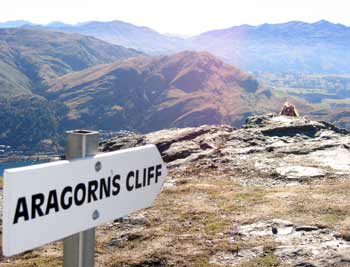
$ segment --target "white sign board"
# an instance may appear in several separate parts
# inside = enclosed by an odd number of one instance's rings
[[[102,154],[82,159],[60,161],[19,168],[5,170],[4,177],[3,244],[3,254],[9,256],[38,247],[50,242],[55,241],[126,215],[134,211],[151,206],[154,200],[161,189],[167,174],[167,170],[158,150],[154,144],[140,147]]]

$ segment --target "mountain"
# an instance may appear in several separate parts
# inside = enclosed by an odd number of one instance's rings
[[[85,35],[92,36],[110,43],[115,44],[145,52],[151,54],[158,54],[171,53],[184,47],[183,43],[183,39],[176,37],[163,35],[147,27],[141,27],[128,23],[116,20],[115,21],[105,22],[94,21],[83,23],[76,25],[67,25],[59,27],[53,27],[65,32],[73,32],[80,33]]]
[[[45,25],[46,27],[51,28],[56,28],[56,29],[65,27],[69,27],[72,25],[68,24],[58,21],[54,21],[52,22],[51,22]]]
[[[21,20],[18,20],[14,21],[10,21],[4,22],[0,22],[0,28],[14,28],[21,27],[25,25],[32,25],[34,24],[29,21]]]
[[[59,137],[65,129],[82,127],[110,131],[125,129],[142,132],[146,132],[171,127],[196,126],[203,124],[227,124],[239,127],[248,115],[279,110],[282,103],[287,100],[295,104],[302,114],[309,114],[320,119],[333,118],[340,125],[348,127],[349,122],[344,101],[331,100],[331,114],[325,115],[324,103],[316,104],[302,97],[314,87],[300,92],[293,85],[289,91],[294,92],[292,96],[276,90],[273,84],[267,88],[260,84],[249,74],[225,63],[207,52],[192,52],[188,51],[164,56],[146,56],[133,49],[129,49],[77,33],[61,31],[61,23],[54,23],[60,30],[48,30],[43,27],[29,26],[11,29],[0,29],[0,103],[4,108],[0,112],[0,118],[12,118],[4,124],[4,133],[0,133],[0,144],[9,144],[15,148],[23,144],[38,144],[36,137],[38,134],[27,127],[26,134],[19,138],[21,134],[16,122],[30,122],[39,131],[43,131],[44,135],[41,139],[47,144]],[[291,71],[295,70],[327,72],[347,72],[349,28],[342,25],[322,21],[315,23],[292,22],[281,24],[253,26],[245,25],[228,29],[209,32],[185,41],[185,46],[214,51],[227,61],[236,62],[238,67],[276,72]],[[100,26],[98,22],[89,22],[73,26],[62,25],[63,28]],[[153,47],[157,50],[162,49],[162,42],[153,41]],[[34,108],[33,114],[43,115],[28,116],[29,108]],[[296,60],[302,51],[303,61]],[[120,23],[127,28],[136,26]],[[45,125],[54,131],[45,131]],[[347,88],[336,91],[344,93]],[[332,84],[338,84],[337,78]],[[332,92],[323,90],[323,94]],[[330,80],[326,77],[321,82]],[[321,64],[322,60],[328,64]]]
[[[48,99],[62,102],[69,108],[69,112],[63,120],[62,125],[66,128],[85,128],[109,130],[130,130],[143,132],[172,127],[196,126],[204,124],[221,124],[240,125],[247,116],[253,112],[259,86],[256,80],[250,75],[232,66],[226,64],[209,53],[202,53],[186,51],[174,55],[150,57],[142,56],[114,63],[97,66],[78,72],[70,73],[50,82],[45,93]]]
[[[162,35],[146,27],[140,27],[120,21],[102,22],[89,22],[78,25],[58,27],[63,31],[76,32],[92,36],[116,44],[132,48],[152,54],[167,54],[186,49],[201,51],[207,51],[219,57],[228,63],[233,64],[247,71],[280,72],[327,73],[337,74],[350,72],[350,67],[348,63],[350,59],[350,28],[340,24],[334,24],[324,20],[314,23],[307,23],[298,21],[276,24],[264,24],[257,26],[246,25],[236,26],[230,28],[206,32],[191,38],[178,38],[168,34]]]
[[[66,108],[61,104],[48,101],[41,93],[45,83],[50,80],[70,72],[84,69],[95,65],[112,62],[141,54],[137,51],[110,44],[95,38],[73,33],[65,33],[46,30],[18,28],[14,29],[0,29],[0,116],[2,129],[0,133],[0,143],[16,147],[30,144],[34,150],[34,144],[39,145],[39,140],[51,139],[51,141],[57,138],[58,121],[61,113]]]
[[[254,71],[273,72],[293,72],[316,73],[350,73],[350,66],[348,63],[350,59],[350,28],[340,24],[334,24],[323,20],[315,23],[308,23],[295,21],[279,24],[265,24],[257,26],[243,25],[221,30],[210,31],[194,37],[189,40],[191,48],[198,50],[205,50],[210,52],[230,63],[234,64],[246,70]]]
[[[184,50],[207,51],[217,56],[226,62],[247,71],[272,72],[289,72],[335,74],[350,73],[350,67],[348,63],[350,59],[350,28],[341,24],[336,24],[323,20],[313,23],[309,23],[298,21],[276,24],[264,24],[256,26],[246,25],[236,26],[229,28],[209,31],[190,38],[183,38],[166,34],[161,34],[147,27],[142,27],[116,20],[108,22],[91,21],[74,25],[70,25],[60,22],[54,22],[47,25],[26,25],[25,27],[56,29],[65,32],[73,32],[95,37],[108,42],[126,47],[133,48],[153,55],[170,54]]]
[[[44,98],[34,94],[20,94],[15,97],[7,98],[0,98],[0,119],[1,123],[0,138],[0,144],[4,145],[11,146],[12,150],[43,151],[47,149],[51,152],[53,152],[57,145],[57,140],[59,139],[58,130],[58,123],[53,104]]]
[[[35,29],[17,28],[15,29],[0,29],[0,60],[5,63],[20,70],[23,73],[34,83],[43,81],[57,77],[72,71],[77,71],[94,65],[113,62],[113,61],[139,55],[139,52],[119,46],[113,45],[95,38],[73,33],[65,33],[41,29]]]

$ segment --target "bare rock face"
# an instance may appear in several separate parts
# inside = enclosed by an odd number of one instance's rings
[[[350,162],[350,135],[347,131],[325,122],[312,121],[304,117],[290,117],[268,114],[268,115],[249,117],[244,128],[236,129],[226,125],[214,126],[205,125],[195,128],[169,129],[142,135],[131,133],[101,142],[101,151],[112,151],[151,143],[156,145],[170,168],[177,167],[183,169],[194,168],[211,168],[228,171],[249,170],[252,174],[241,178],[247,183],[261,183],[262,179],[254,179],[258,177],[266,177],[265,182],[279,183],[284,182],[302,182],[307,180],[346,175],[350,173],[346,165]]]
[[[334,182],[348,179],[350,172],[349,168],[350,156],[350,134],[346,130],[338,128],[326,122],[312,121],[304,117],[288,117],[269,114],[267,115],[250,117],[243,128],[235,129],[226,125],[163,130],[144,135],[130,133],[102,142],[100,147],[103,152],[147,144],[155,144],[158,148],[171,171],[170,175],[186,177],[186,174],[203,177],[210,173],[214,173],[213,178],[227,177],[247,188],[265,188],[281,190],[275,193],[287,199],[291,196],[297,196],[296,192],[288,192],[282,190],[293,187],[302,188],[311,184],[320,184],[327,179]],[[232,221],[231,230],[222,233],[222,238],[229,243],[230,249],[219,251],[210,256],[209,263],[218,266],[276,266],[311,267],[340,267],[350,266],[350,239],[348,233],[340,234],[330,225],[307,224],[302,219],[291,216],[288,220],[264,218],[258,215],[253,220],[241,225],[239,221]],[[180,182],[170,178],[165,185],[166,189],[173,189]],[[261,265],[257,259],[272,260],[269,264]],[[338,202],[342,201],[331,194],[328,198]],[[284,205],[290,205],[295,201],[291,198]],[[279,265],[273,261],[274,259],[287,265]],[[126,242],[123,235],[118,242]],[[252,261],[258,265],[248,265]],[[343,209],[347,209],[346,202]]]
[[[349,250],[350,248],[350,242],[346,241],[337,233],[324,227],[318,226],[295,225],[291,222],[278,219],[274,219],[270,221],[262,222],[241,226],[238,232],[233,233],[230,242],[235,243],[238,237],[240,240],[253,241],[263,237],[267,239],[270,238],[270,243],[263,246],[252,246],[248,248],[243,248],[232,254],[226,253],[219,253],[213,256],[211,263],[224,264],[227,266],[241,266],[242,262],[255,257],[264,255],[267,251],[267,249],[272,250],[275,255],[285,263],[290,264],[295,267],[312,267],[349,266],[350,262]]]

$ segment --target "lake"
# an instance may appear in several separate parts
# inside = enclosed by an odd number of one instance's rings
[[[4,176],[3,175],[4,170],[10,168],[14,168],[26,166],[43,163],[46,161],[42,161],[26,160],[27,161],[21,160],[23,161],[16,161],[0,162],[0,176]]]

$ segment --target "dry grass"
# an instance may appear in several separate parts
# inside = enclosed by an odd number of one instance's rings
[[[20,258],[15,260],[8,263],[2,263],[1,266],[8,267],[49,267],[47,266],[54,267],[59,267],[63,266],[63,264],[62,257],[51,256],[45,255],[47,256],[30,255],[26,254]]]
[[[265,267],[284,266],[273,254],[273,242],[264,238],[253,241],[245,241],[238,239],[234,242],[228,240],[240,225],[276,218],[290,220],[296,223],[325,225],[340,231],[344,237],[349,236],[350,208],[350,181],[342,180],[325,182],[317,184],[273,187],[261,186],[242,186],[235,181],[233,176],[219,174],[212,171],[206,177],[193,175],[186,177],[176,177],[176,186],[163,189],[156,202],[152,208],[140,212],[150,223],[143,225],[138,225],[127,222],[101,226],[97,232],[97,243],[96,266],[118,267],[151,266],[218,266],[210,262],[211,256],[221,251],[232,253],[241,249],[263,244],[265,255],[244,263],[242,266],[250,267],[261,266]],[[49,266],[54,266],[60,262],[59,256],[47,256],[42,251],[51,247],[49,245],[40,252],[44,256],[28,259],[24,256],[18,257],[16,261],[8,263],[1,262],[0,266],[44,266],[45,262],[50,262]],[[36,261],[36,265],[29,265]]]

